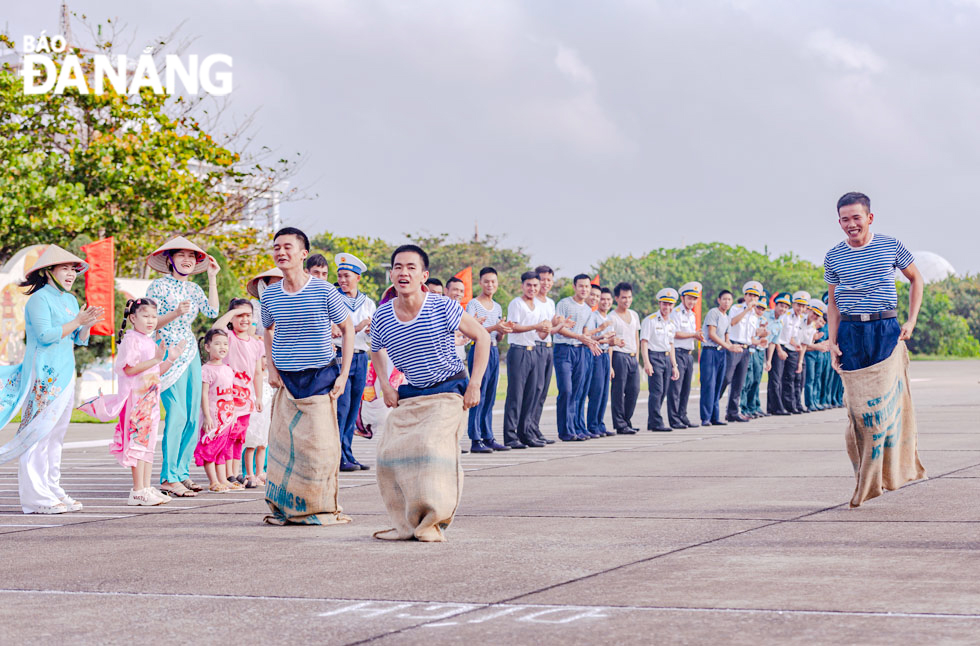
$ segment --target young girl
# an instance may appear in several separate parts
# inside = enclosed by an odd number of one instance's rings
[[[265,344],[253,333],[252,318],[252,304],[246,299],[236,298],[231,300],[228,312],[217,320],[212,329],[223,329],[227,327],[232,333],[228,335],[229,349],[224,361],[234,372],[234,393],[237,417],[230,433],[230,462],[226,464],[227,481],[242,484],[246,482],[240,471],[242,454],[251,414],[263,410],[262,394],[263,388],[262,358],[265,353]],[[246,488],[255,488],[256,484],[250,480]]]
[[[229,349],[228,334],[222,329],[210,329],[203,339],[205,352],[209,355],[209,361],[202,366],[202,380],[206,388],[202,389],[200,439],[194,452],[195,464],[203,466],[210,482],[209,491],[217,493],[225,493],[232,489],[243,489],[242,485],[237,482],[229,484],[227,480],[226,463],[230,459],[232,447],[231,430],[237,418],[234,396],[234,374],[231,368],[223,363]]]
[[[80,409],[103,421],[110,420],[118,415],[119,419],[110,451],[122,466],[132,468],[133,485],[127,504],[151,506],[169,502],[169,498],[150,485],[150,480],[160,418],[160,374],[168,369],[184,349],[184,341],[172,349],[163,343],[158,345],[153,339],[158,317],[156,301],[146,298],[127,301],[120,333],[121,339],[114,368],[119,380],[119,392],[115,395],[102,395],[82,405]],[[128,322],[133,327],[130,331],[124,332]]]

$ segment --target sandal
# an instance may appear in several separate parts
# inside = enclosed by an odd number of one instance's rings
[[[198,492],[203,491],[203,487],[195,483],[189,478],[188,478],[180,482],[182,485],[188,489],[193,492]]]
[[[209,491],[215,493],[228,493],[230,488],[220,483],[216,483],[209,486]]]
[[[245,486],[244,484],[245,489],[253,489],[257,488],[257,479],[253,476],[249,476],[246,480]]]
[[[195,497],[197,493],[187,488],[183,483],[179,482],[172,483],[170,482],[163,482],[160,487],[160,491],[173,497]]]
[[[244,486],[236,481],[231,483],[227,486],[228,491],[229,490],[244,490],[246,486]]]
[[[83,508],[83,504],[66,495],[65,497],[61,499],[62,504],[64,504],[69,512],[81,511]]]

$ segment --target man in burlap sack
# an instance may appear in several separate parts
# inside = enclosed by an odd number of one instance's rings
[[[897,239],[869,231],[875,215],[870,211],[870,199],[862,193],[846,193],[837,203],[839,223],[847,238],[827,252],[825,259],[825,279],[829,286],[828,328],[833,365],[843,378],[845,404],[848,410],[847,450],[858,482],[849,506],[856,507],[866,500],[926,476],[917,454],[917,431],[908,378],[908,353],[904,342],[912,336],[922,299],[924,282],[911,254]],[[911,281],[908,320],[900,326],[897,319],[896,267]]]
[[[301,230],[289,227],[278,230],[273,239],[273,259],[283,275],[283,280],[266,288],[261,299],[262,326],[272,333],[264,335],[269,365],[269,386],[279,388],[273,400],[269,433],[266,501],[271,511],[264,521],[275,525],[292,524],[325,525],[351,522],[338,503],[338,475],[341,453],[336,400],[344,392],[350,368],[355,335],[349,309],[339,291],[332,284],[305,273],[303,262],[309,254],[309,240]],[[332,340],[331,324],[338,325],[342,333],[342,360],[338,360]]]
[[[460,499],[463,477],[460,461],[459,441],[466,426],[466,411],[479,403],[481,383],[490,352],[490,336],[481,323],[465,312],[455,300],[423,290],[423,284],[428,277],[428,255],[416,245],[402,245],[391,256],[391,275],[397,296],[380,307],[371,319],[371,359],[378,374],[387,374],[385,354],[408,381],[396,390],[385,380],[379,380],[386,405],[392,409],[377,448],[377,479],[380,491],[394,528],[374,533],[375,538],[394,540],[445,541],[444,531],[451,523]],[[471,373],[468,379],[462,362],[455,351],[455,334],[457,330],[475,340]]]

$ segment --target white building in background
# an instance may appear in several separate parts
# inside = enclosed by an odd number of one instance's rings
[[[914,251],[913,255],[915,259],[915,264],[922,275],[926,283],[940,282],[951,276],[956,276],[957,274],[952,264],[947,260],[941,256],[933,252],[925,251]],[[896,280],[906,283],[910,282],[901,272],[897,270],[896,275]]]

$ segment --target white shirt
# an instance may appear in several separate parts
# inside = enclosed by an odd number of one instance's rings
[[[640,340],[646,340],[648,344],[648,350],[654,352],[668,352],[673,344],[676,327],[674,323],[668,320],[664,320],[659,311],[645,318],[642,323],[640,333]]]
[[[542,320],[550,320],[554,318],[556,313],[556,304],[550,297],[546,297],[544,301],[542,301],[536,297],[536,309],[542,309]],[[543,341],[547,343],[553,343],[553,338],[550,333],[545,339],[538,338],[539,341]]]
[[[814,343],[814,338],[818,330],[815,324],[805,324],[800,327],[800,331],[797,340],[802,346],[805,346]]]
[[[750,345],[758,328],[759,319],[753,312],[749,312],[740,320],[738,324],[732,324],[729,331],[729,335],[730,341],[744,345]],[[742,303],[734,306],[729,312],[729,319],[732,320],[747,308],[746,304]]]
[[[609,313],[609,319],[612,323],[612,328],[617,337],[621,338],[626,342],[623,347],[614,346],[612,351],[633,354],[638,353],[637,340],[637,334],[640,329],[640,323],[638,315],[634,310],[630,309],[627,312],[630,319],[629,324],[614,310]]]
[[[369,320],[377,309],[376,305],[372,299],[366,298],[362,304],[350,315],[352,323],[355,327],[365,320]],[[370,349],[370,336],[365,328],[356,333],[354,340],[354,350],[368,352]],[[340,348],[342,345],[342,337],[338,337],[334,339],[334,345]]]
[[[507,309],[507,320],[516,325],[536,325],[546,319],[544,316],[545,304],[535,299],[532,311],[522,297],[517,297],[510,302]],[[532,346],[541,339],[535,330],[525,332],[508,334],[508,341],[509,345]]]
[[[693,333],[697,331],[697,325],[694,313],[682,306],[674,309],[670,316],[670,320],[675,326],[675,332]],[[693,336],[692,338],[676,339],[674,343],[676,349],[690,350],[694,349],[695,340]]]
[[[779,320],[782,327],[777,343],[781,345],[789,345],[791,340],[798,340],[801,328],[805,326],[805,322],[803,318],[791,310],[788,310]]]

